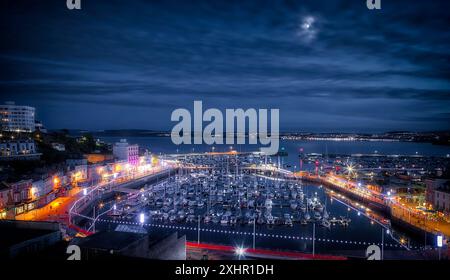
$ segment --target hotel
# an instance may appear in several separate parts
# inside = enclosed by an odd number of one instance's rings
[[[28,106],[21,106],[17,105],[13,102],[7,102],[3,105],[0,105],[0,125],[2,131],[19,132],[35,132],[35,108]]]

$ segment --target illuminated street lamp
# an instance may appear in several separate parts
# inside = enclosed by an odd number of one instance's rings
[[[236,247],[235,249],[235,253],[238,257],[239,261],[241,258],[241,257],[245,255],[245,253],[246,249],[242,247]]]
[[[87,194],[87,188],[84,188],[83,191],[83,195],[86,196]]]
[[[437,238],[437,244],[439,255],[439,260],[441,260],[441,249],[443,246],[443,237],[442,235],[438,235]]]
[[[145,214],[143,213],[142,212],[139,216],[139,220],[140,224],[144,224],[145,220]]]

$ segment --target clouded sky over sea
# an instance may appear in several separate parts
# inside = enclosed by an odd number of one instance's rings
[[[321,131],[370,131],[450,129],[450,1],[416,1],[382,0],[382,11],[367,10],[366,0],[218,1],[156,1],[82,0],[82,11],[67,10],[64,0],[3,0],[0,5],[0,102],[11,100],[19,104],[36,106],[38,116],[48,128],[111,129],[127,128],[171,129],[170,113],[181,106],[192,110],[194,100],[202,100],[204,107],[233,108],[280,108],[280,130]]]

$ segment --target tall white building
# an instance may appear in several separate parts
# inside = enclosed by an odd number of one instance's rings
[[[0,106],[0,126],[2,131],[21,132],[35,132],[35,107],[17,105],[13,102],[7,102]]]
[[[121,139],[120,142],[115,143],[113,147],[113,153],[114,157],[120,160],[124,160],[133,165],[137,164],[139,159],[139,147],[137,144],[131,145],[128,143],[126,139]]]

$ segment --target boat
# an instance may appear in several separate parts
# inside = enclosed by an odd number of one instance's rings
[[[324,218],[321,222],[321,226],[328,228],[330,228],[331,224],[330,221],[329,221],[325,219]]]
[[[169,220],[171,223],[175,222],[176,218],[176,217],[174,214],[169,216]]]
[[[311,217],[309,213],[305,213],[304,217],[306,221],[312,220],[311,219]]]
[[[266,218],[267,224],[269,225],[273,225],[275,222],[274,217],[272,215],[268,215]]]
[[[290,214],[285,214],[284,217],[284,224],[288,226],[293,226],[292,218],[291,218]]]
[[[207,224],[211,222],[211,216],[207,215],[204,217],[204,223]]]
[[[323,214],[323,219],[327,219],[325,220],[329,219],[329,215],[327,211],[326,210],[325,208]]]
[[[229,221],[228,217],[227,215],[223,215],[220,222],[222,226],[223,225],[228,225]]]
[[[304,214],[307,210],[307,208],[305,204],[302,204],[300,207],[300,209]]]
[[[272,199],[268,198],[265,200],[265,205],[264,205],[266,209],[271,209],[273,205],[273,203]]]
[[[291,200],[290,203],[290,207],[292,210],[296,210],[298,206],[298,202],[297,204],[296,200]]]
[[[216,224],[220,223],[220,217],[218,216],[212,216],[212,221],[215,225]]]

